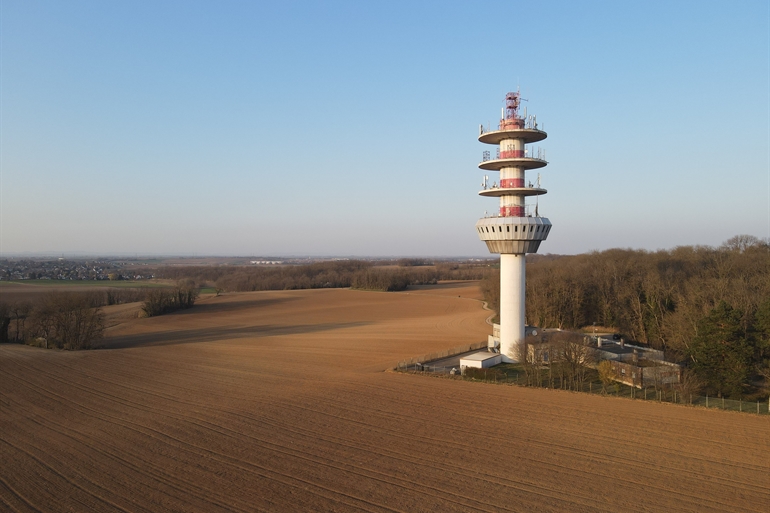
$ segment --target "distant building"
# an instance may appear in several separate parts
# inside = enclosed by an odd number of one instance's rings
[[[617,381],[638,388],[653,387],[676,384],[681,381],[682,368],[678,364],[665,361],[663,351],[626,343],[622,338],[617,341],[602,337],[582,336],[582,342],[565,342],[570,345],[566,348],[563,342],[555,344],[537,337],[539,329],[527,326],[527,362],[539,362],[544,365],[565,360],[564,352],[569,350],[571,359],[589,367],[594,367],[601,361],[609,361],[611,365]],[[494,335],[489,337],[489,344],[496,344]],[[500,329],[494,324],[493,329]]]
[[[681,381],[681,365],[665,361],[663,351],[624,343],[622,337],[619,341],[609,340],[598,336],[593,344],[599,360],[606,360],[610,362],[617,381],[638,388],[676,384]]]

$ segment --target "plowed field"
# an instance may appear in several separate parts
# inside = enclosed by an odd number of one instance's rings
[[[406,294],[329,290],[245,293],[206,298],[190,311],[149,319],[127,319],[124,306],[109,331],[105,349],[79,352],[54,351],[14,345],[0,345],[0,509],[12,511],[408,511],[767,511],[770,503],[770,418],[552,391],[490,385],[384,372],[400,359],[486,339],[489,330],[475,284],[458,284]]]

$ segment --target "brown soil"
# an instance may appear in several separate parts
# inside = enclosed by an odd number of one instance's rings
[[[765,511],[770,500],[770,418],[545,390],[492,385],[382,372],[400,359],[485,339],[489,330],[475,284],[456,284],[405,293],[383,293],[342,290],[287,291],[236,294],[206,298],[192,310],[156,318],[127,319],[108,330],[107,349],[71,353],[12,345],[0,345],[0,510],[21,511],[503,511]]]

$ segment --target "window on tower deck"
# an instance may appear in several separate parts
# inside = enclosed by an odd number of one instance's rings
[[[506,232],[510,232],[510,226],[506,226]]]

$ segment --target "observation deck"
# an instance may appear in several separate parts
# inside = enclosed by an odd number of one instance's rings
[[[538,142],[547,138],[547,133],[541,130],[533,128],[512,128],[500,129],[492,131],[484,131],[482,126],[478,140],[483,143],[488,144],[499,144],[501,141],[509,139],[521,139],[526,144]]]
[[[476,229],[480,239],[485,242],[490,253],[509,253],[520,254],[537,252],[541,242],[546,239],[552,227],[550,220],[543,217],[513,217],[491,216],[480,219],[476,224]]]
[[[490,197],[499,197],[507,195],[530,196],[537,196],[547,194],[547,190],[546,189],[530,187],[490,187],[492,188],[485,189],[479,192],[479,196]]]
[[[536,169],[544,167],[549,163],[546,160],[538,158],[528,157],[511,157],[507,158],[484,160],[478,166],[481,170],[497,171],[509,167],[518,167],[522,169]]]

